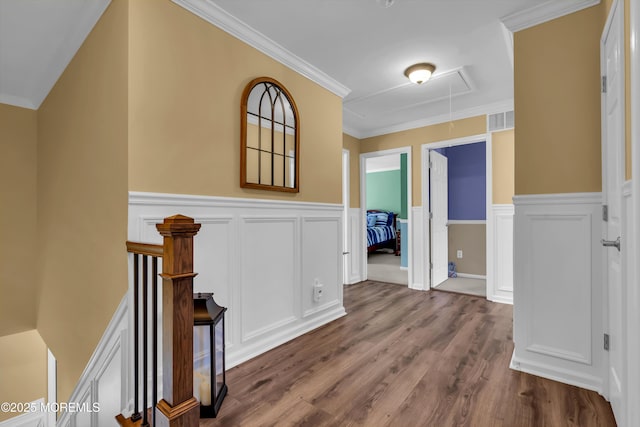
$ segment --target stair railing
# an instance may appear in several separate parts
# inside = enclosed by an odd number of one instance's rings
[[[134,406],[132,415],[127,419],[121,414],[115,417],[122,427],[136,426],[149,427],[149,411],[151,415],[151,425],[171,427],[178,426],[193,427],[199,425],[199,403],[193,395],[193,278],[197,275],[193,271],[193,238],[201,227],[191,218],[179,214],[165,219],[155,227],[163,237],[163,245],[127,242],[127,251],[133,255],[133,280]],[[163,398],[158,402],[158,276],[162,277],[162,362]],[[150,407],[148,400],[148,362],[149,332],[151,337],[152,366],[151,371],[152,392]],[[162,258],[162,274],[158,275],[158,258]],[[149,287],[151,287],[151,315],[149,311]],[[142,383],[142,402],[140,406],[140,383]],[[149,318],[151,318],[151,333],[149,329]],[[140,360],[142,360],[142,372],[140,372]],[[140,359],[140,346],[143,350]]]

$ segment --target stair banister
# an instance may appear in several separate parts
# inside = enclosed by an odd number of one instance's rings
[[[176,215],[164,219],[163,223],[156,225],[158,231],[163,237],[162,288],[163,342],[163,397],[157,405],[156,423],[163,427],[190,427],[199,425],[199,403],[193,395],[193,279],[196,275],[193,271],[193,238],[202,226],[195,223],[193,219],[182,215]]]

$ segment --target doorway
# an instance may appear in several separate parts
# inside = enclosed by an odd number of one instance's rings
[[[411,164],[410,147],[361,154],[360,171],[363,241],[362,245],[363,261],[362,269],[364,279],[398,284],[411,287],[412,279],[411,260]]]
[[[423,204],[425,223],[424,241],[425,249],[425,280],[427,288],[475,295],[487,298],[488,268],[491,248],[487,241],[489,225],[491,201],[491,143],[489,135],[482,134],[476,136],[423,145]]]

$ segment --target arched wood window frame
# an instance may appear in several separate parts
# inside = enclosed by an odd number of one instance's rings
[[[247,188],[286,192],[299,192],[300,148],[300,122],[298,110],[292,95],[281,83],[271,77],[260,77],[251,81],[245,88],[242,96],[241,109],[241,153],[240,184],[241,188]],[[269,141],[263,146],[261,139],[257,149],[248,145],[248,116],[253,116],[257,123],[259,139],[263,136],[261,129],[266,128],[271,139],[269,148]],[[284,185],[275,185],[275,174],[281,172],[275,168],[275,160],[280,154],[276,152],[274,145],[278,127],[282,127],[283,141],[282,181]],[[248,150],[258,150],[258,182],[249,182],[248,177]],[[261,95],[258,112],[249,111],[248,105],[249,97],[254,89],[263,91]],[[286,152],[286,135],[287,129],[294,132],[294,156],[289,156]],[[270,166],[271,176],[263,181],[260,163],[265,156],[269,158],[271,162]],[[287,186],[287,159],[293,159],[294,164],[292,186]],[[293,124],[287,123],[284,102],[286,98],[293,114]],[[262,112],[264,97],[268,97],[271,110],[268,114]],[[276,121],[276,108],[282,112],[282,122]]]

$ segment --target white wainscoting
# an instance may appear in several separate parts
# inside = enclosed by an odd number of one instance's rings
[[[488,268],[487,275],[492,280],[487,280],[487,299],[491,301],[512,304],[513,302],[513,262],[514,206],[511,204],[493,204],[490,210],[490,214],[493,218],[488,222],[487,233],[487,264]]]
[[[603,351],[602,346],[603,328],[601,234],[601,193],[578,193],[522,196],[514,196],[515,210],[514,235],[514,336],[515,347],[511,367],[515,369],[600,392],[603,388]]]
[[[225,319],[227,345],[226,364],[229,368],[344,315],[342,277],[342,206],[337,205],[142,193],[131,193],[129,199],[129,240],[151,243],[163,243],[155,227],[163,218],[179,213],[193,218],[203,226],[194,239],[194,269],[197,274],[194,283],[194,292],[214,292],[216,301],[228,309]],[[132,315],[128,309],[132,304],[132,283],[120,304],[68,401],[92,408],[97,402],[100,411],[63,412],[56,424],[61,427],[115,425],[114,417],[121,413],[128,417],[133,410]],[[45,426],[46,414],[30,415],[27,417],[16,417],[6,427]],[[323,286],[322,299],[318,301],[313,300],[313,285],[317,283]],[[159,384],[161,396],[162,379],[160,375]]]
[[[345,315],[342,298],[342,218],[343,212],[342,205],[250,199],[131,192],[129,198],[129,240],[161,244],[161,237],[154,226],[165,217],[179,213],[193,218],[203,226],[194,239],[194,271],[198,274],[194,281],[194,292],[213,292],[217,303],[228,308],[226,316],[227,368],[232,367],[313,329]],[[312,292],[315,282],[323,284],[323,295],[321,301],[314,301]]]
[[[362,208],[350,208],[348,220],[349,224],[348,249],[349,253],[345,258],[348,280],[347,284],[352,284],[360,282],[364,280],[363,273],[363,263],[366,263],[366,252],[363,246],[363,220],[364,214]]]
[[[0,423],[0,427],[54,427],[56,423],[50,424],[48,420],[49,417],[47,413],[38,411],[26,412],[1,422]],[[45,398],[41,398],[30,403],[37,406],[45,404]]]
[[[130,375],[130,356],[129,347],[130,337],[128,333],[130,322],[128,310],[128,295],[125,295],[103,335],[71,395],[68,402],[80,405],[83,410],[75,412],[63,412],[57,422],[56,426],[63,427],[90,426],[94,427],[115,425],[114,417],[121,413],[131,412],[132,407],[132,398],[129,391]],[[88,408],[96,408],[96,411],[86,410]]]

